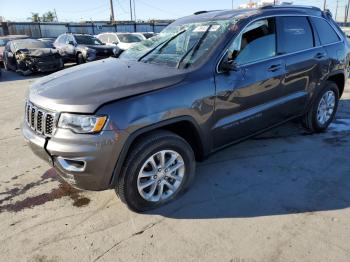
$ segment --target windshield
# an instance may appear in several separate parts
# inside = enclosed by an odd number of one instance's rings
[[[191,66],[203,56],[220,40],[223,35],[234,22],[233,20],[221,20],[198,23],[192,23],[172,26],[171,25],[162,31],[159,35],[143,41],[121,54],[120,59],[135,60],[146,63],[150,63],[166,65],[172,67],[180,67],[180,65]]]
[[[98,39],[92,36],[86,35],[75,35],[75,37],[77,44],[88,45],[103,45],[101,41]]]
[[[140,41],[144,40],[140,35],[132,34],[118,34],[118,39],[119,37],[120,42],[127,43],[131,43],[142,42]]]
[[[21,41],[15,41],[14,44],[17,49],[27,49],[44,48],[49,48],[49,46],[45,43],[41,41],[35,40],[23,40]]]

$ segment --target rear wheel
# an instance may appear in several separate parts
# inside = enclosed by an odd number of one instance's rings
[[[338,106],[339,98],[339,90],[337,86],[334,82],[326,82],[326,86],[320,93],[316,99],[308,112],[305,116],[303,120],[303,125],[304,123],[305,128],[312,132],[322,132],[326,130],[335,117]]]
[[[120,178],[117,185],[116,192],[123,202],[127,204],[130,209],[140,212],[156,208],[169,202],[184,192],[189,186],[193,180],[195,173],[195,159],[193,151],[189,144],[183,139],[175,134],[165,131],[158,131],[145,136],[136,143],[131,150],[127,158]]]

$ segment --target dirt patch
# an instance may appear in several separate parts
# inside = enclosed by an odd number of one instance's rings
[[[0,212],[6,211],[11,212],[18,212],[28,208],[32,208],[63,197],[70,197],[73,202],[73,206],[80,207],[88,205],[90,203],[90,199],[85,197],[81,195],[82,191],[74,188],[64,181],[60,179],[54,169],[51,169],[42,175],[40,180],[36,182],[30,183],[21,188],[18,187],[12,188],[0,194],[1,195],[6,195],[6,197],[0,200]],[[23,195],[29,190],[36,187],[47,183],[51,181],[59,181],[60,183],[58,188],[54,188],[48,193],[44,193],[36,196],[28,197],[22,200],[13,203],[2,205],[5,202],[11,201],[16,197]]]

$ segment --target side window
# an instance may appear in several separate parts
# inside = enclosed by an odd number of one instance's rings
[[[98,37],[98,38],[101,42],[106,43],[108,43],[108,34],[103,34],[99,36]]]
[[[279,53],[283,54],[295,52],[305,50],[314,47],[314,38],[311,26],[309,21],[307,17],[281,17],[278,19],[279,29]]]
[[[319,18],[312,18],[312,21],[317,31],[322,45],[325,45],[337,42],[340,40],[338,35],[337,34],[328,22],[323,19]]]
[[[117,43],[118,41],[117,37],[113,34],[109,34],[109,43]]]
[[[269,19],[266,19],[255,22],[247,27],[234,41],[229,49],[229,60],[234,60],[238,64],[245,64],[276,56],[276,30],[275,21],[274,17]]]
[[[66,35],[61,35],[58,40],[58,43],[63,44],[67,41],[65,41],[66,39]]]
[[[72,35],[66,35],[66,39],[65,43],[69,44],[67,43],[71,42],[74,42],[74,39]]]

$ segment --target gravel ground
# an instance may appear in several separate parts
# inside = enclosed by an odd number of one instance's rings
[[[38,76],[24,78],[11,72],[3,72],[0,82],[0,119],[2,124],[0,128],[0,247],[1,261],[141,261],[230,261],[234,262],[315,261],[350,261],[350,166],[349,162],[350,148],[350,90],[347,89],[342,99],[336,121],[327,133],[309,136],[297,123],[289,123],[260,136],[219,152],[198,165],[196,181],[190,191],[177,201],[165,207],[147,214],[137,214],[130,211],[118,200],[113,190],[102,192],[91,192],[79,191],[60,181],[50,167],[32,154],[20,134],[20,126],[24,109],[23,100],[28,87]]]

